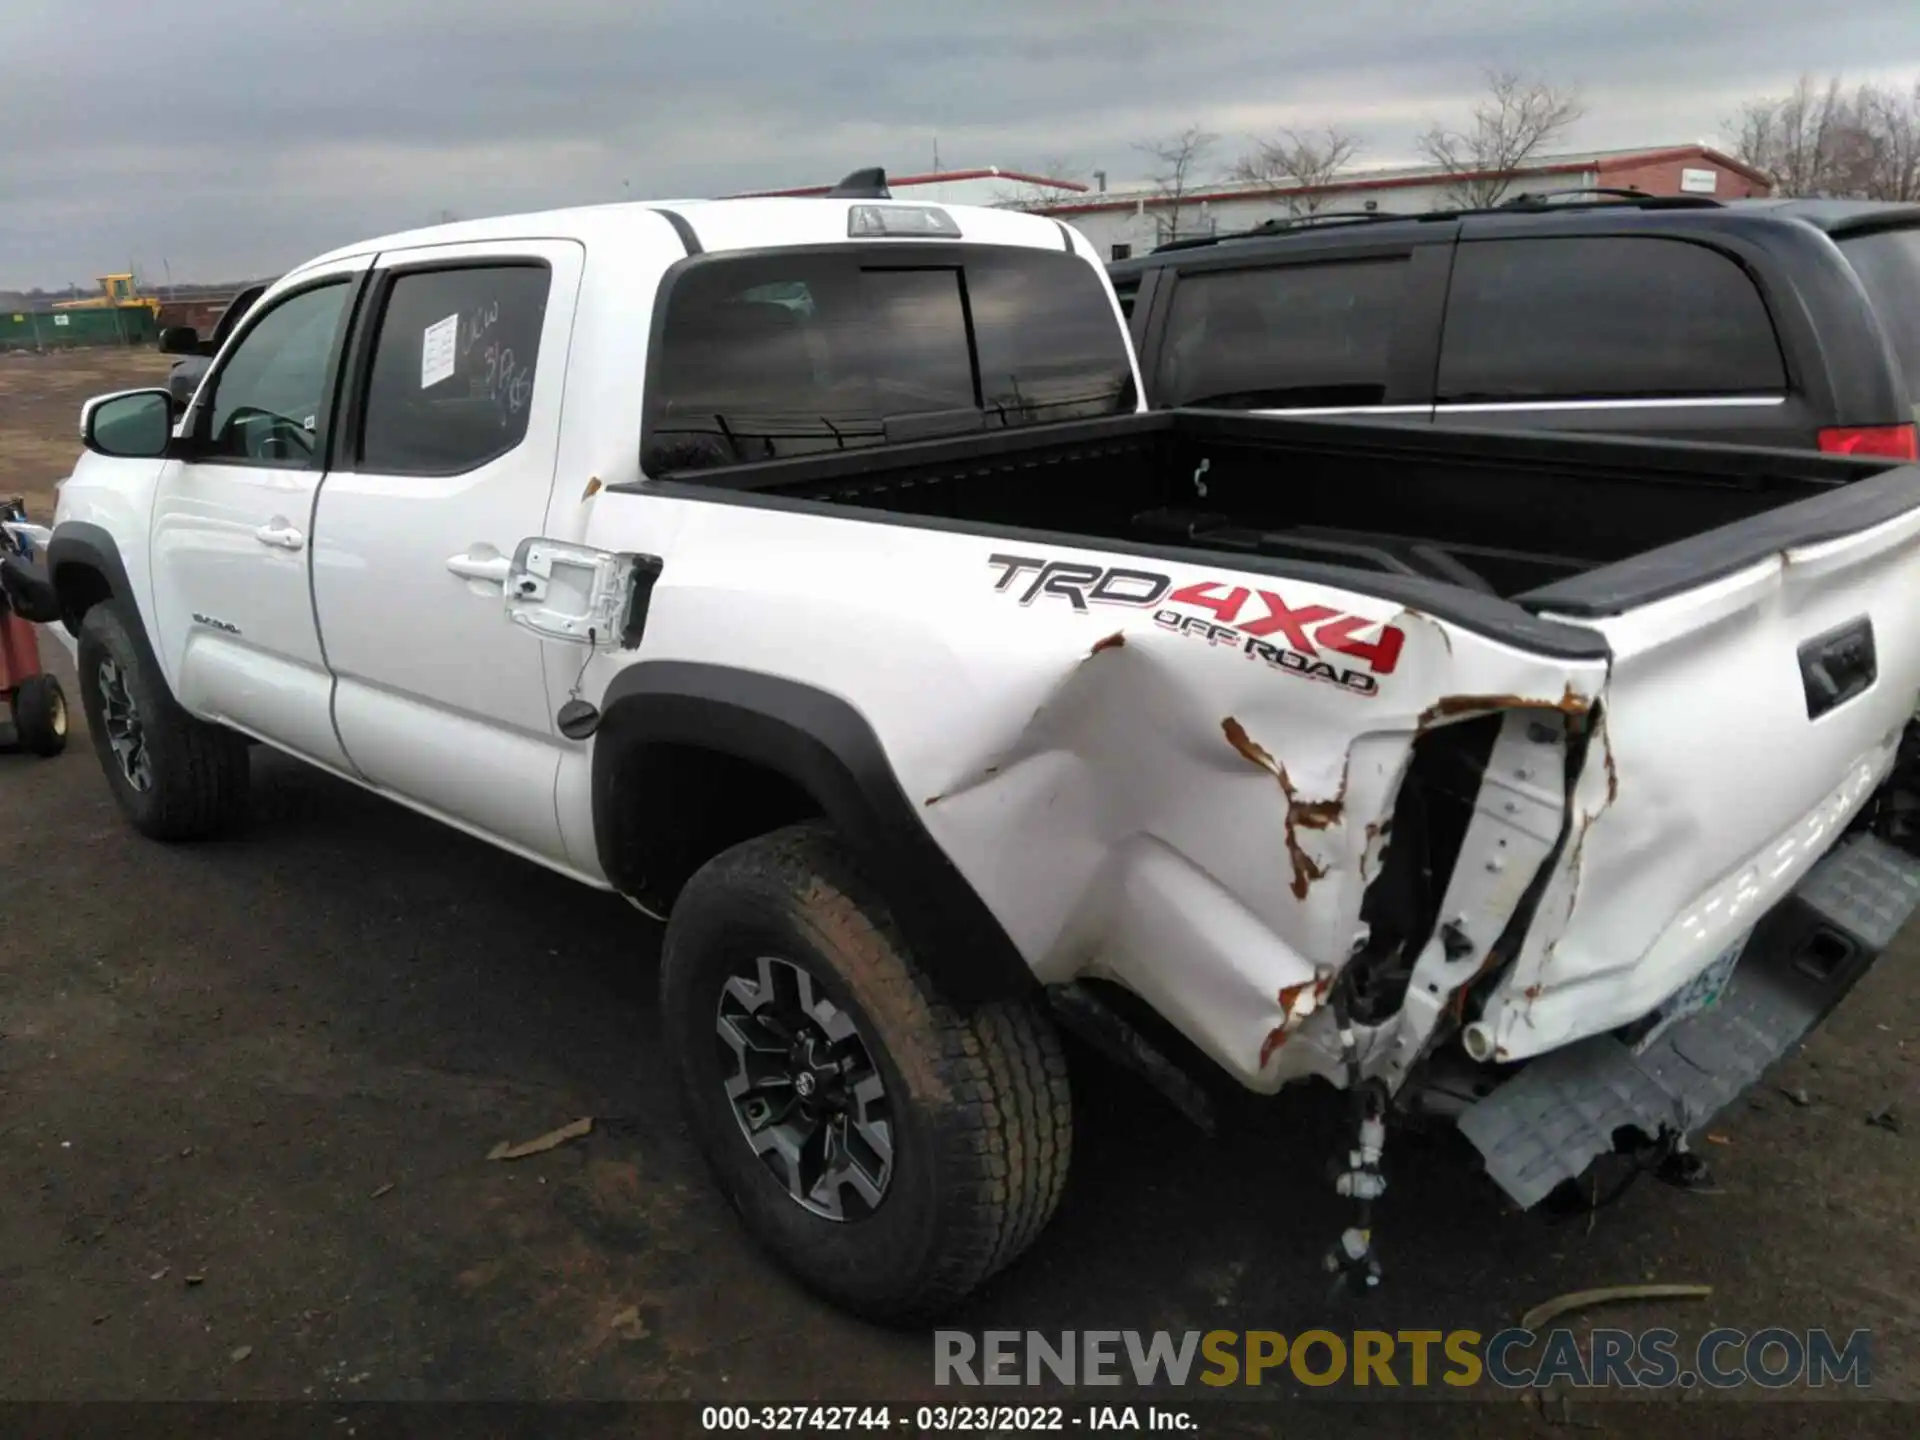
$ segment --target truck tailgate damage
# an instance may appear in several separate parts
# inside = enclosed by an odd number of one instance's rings
[[[1916,788],[1910,752],[1920,685],[1920,513],[1909,512],[1871,529],[1784,550],[1719,581],[1590,623],[1607,635],[1614,656],[1596,738],[1573,801],[1573,841],[1545,871],[1538,916],[1485,989],[1461,1036],[1485,1094],[1466,1107],[1459,1122],[1509,1196],[1529,1206],[1623,1141],[1680,1142],[1802,1040],[1882,951],[1920,903],[1920,859],[1891,843],[1886,819]]]
[[[1725,983],[1687,987],[1633,1032],[1595,1036],[1540,1057],[1460,1114],[1459,1127],[1484,1158],[1488,1173],[1517,1204],[1529,1208],[1616,1147],[1616,1134],[1625,1127],[1650,1137],[1687,1137],[1795,1048],[1887,946],[1920,904],[1920,859],[1864,833],[1831,850],[1740,947],[1727,951]],[[1712,966],[1701,978],[1718,979]]]

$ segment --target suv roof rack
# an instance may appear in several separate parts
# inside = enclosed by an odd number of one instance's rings
[[[1177,239],[1155,247],[1150,253],[1200,247],[1221,241],[1284,233],[1295,229],[1327,224],[1360,224],[1421,218],[1403,213],[1360,210],[1317,211],[1310,214],[1270,218],[1246,230]]]
[[[1347,220],[1372,221],[1402,218],[1398,213],[1362,209],[1358,210],[1329,210],[1279,217],[1272,217],[1253,228],[1258,231],[1281,230],[1329,221],[1343,221]]]
[[[1594,186],[1535,192],[1523,192],[1500,202],[1493,210],[1560,208],[1552,202],[1566,202],[1566,197],[1605,197],[1573,202],[1567,208],[1578,208],[1582,206],[1626,203],[1642,208],[1724,208],[1721,202],[1710,197],[1693,195],[1656,196],[1632,187],[1622,188]],[[1472,210],[1459,213],[1492,213]]]
[[[1709,197],[1692,195],[1656,196],[1631,188],[1583,187],[1541,192],[1524,192],[1487,207],[1466,206],[1418,212],[1324,211],[1306,215],[1272,218],[1248,229],[1177,239],[1154,247],[1148,255],[1205,247],[1223,242],[1262,238],[1320,224],[1360,224],[1405,221],[1439,221],[1475,216],[1597,208],[1684,209],[1725,209],[1723,202]]]
[[[883,167],[869,167],[856,170],[850,173],[825,192],[825,198],[892,199]]]

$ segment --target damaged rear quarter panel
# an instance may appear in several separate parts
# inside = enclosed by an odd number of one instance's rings
[[[1283,1043],[1360,938],[1360,901],[1389,841],[1392,804],[1414,740],[1423,728],[1517,698],[1549,706],[1599,688],[1603,666],[1533,656],[1360,592],[1156,560],[1128,559],[1121,568],[1138,578],[1109,587],[1113,601],[1016,585],[989,560],[1009,545],[961,534],[661,499],[687,508],[680,546],[652,595],[648,656],[712,659],[714,635],[726,635],[730,662],[828,688],[853,703],[873,724],[924,824],[991,908],[1043,983],[1097,974],[1135,990],[1245,1084],[1262,1090],[1330,1063],[1318,1047]],[[1296,616],[1323,616],[1301,632],[1319,656],[1356,664],[1315,640],[1319,630],[1363,653],[1391,626],[1401,634],[1370,695],[1246,653],[1239,633],[1206,631],[1219,614],[1166,597],[1207,584],[1216,603],[1247,590],[1237,622],[1263,624],[1262,588]],[[1108,575],[1116,557],[1047,545],[1029,553]]]

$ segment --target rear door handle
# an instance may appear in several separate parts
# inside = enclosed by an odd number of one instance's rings
[[[452,557],[446,561],[446,567],[449,572],[464,579],[495,583],[504,585],[511,571],[511,560],[507,557],[496,554],[485,556],[471,553]]]
[[[299,551],[304,545],[304,536],[301,531],[281,521],[276,521],[257,528],[254,533],[257,540],[266,545],[291,551]]]

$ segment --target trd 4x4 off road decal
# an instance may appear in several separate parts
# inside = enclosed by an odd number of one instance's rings
[[[1233,647],[1286,672],[1342,686],[1358,694],[1377,694],[1377,677],[1393,673],[1406,637],[1399,628],[1320,604],[1288,605],[1276,592],[1205,581],[1174,589],[1172,577],[1145,570],[995,553],[988,563],[1001,571],[994,587],[998,593],[1017,591],[1020,605],[1029,605],[1044,595],[1062,599],[1083,614],[1095,604],[1154,609],[1155,623],[1166,630]],[[1361,662],[1365,669],[1340,666],[1322,657],[1322,651]],[[1359,638],[1377,628],[1376,638]]]

